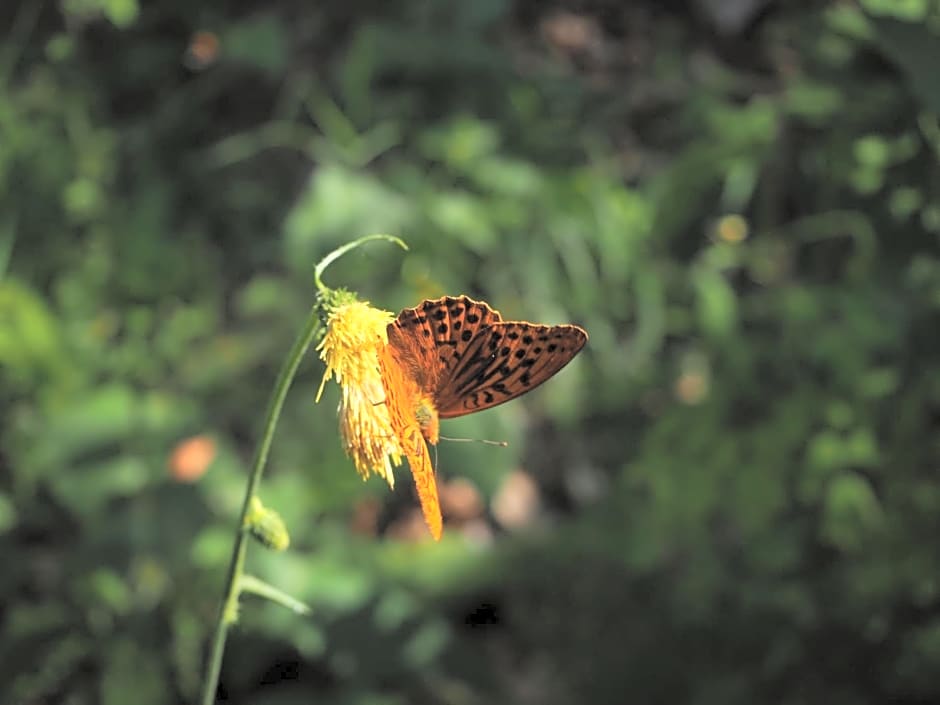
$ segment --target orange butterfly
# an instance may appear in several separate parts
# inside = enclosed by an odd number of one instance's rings
[[[574,325],[550,326],[504,320],[488,304],[460,296],[423,301],[418,307],[403,310],[387,328],[388,343],[379,358],[391,422],[410,464],[427,524],[436,540],[442,534],[442,521],[435,479],[427,443],[437,444],[439,437],[439,419],[457,417],[492,407],[522,395],[546,381],[563,368],[584,346],[589,336],[583,329]]]

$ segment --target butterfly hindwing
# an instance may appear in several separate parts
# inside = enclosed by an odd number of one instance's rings
[[[439,379],[435,401],[440,418],[451,418],[492,407],[517,397],[545,382],[570,362],[586,343],[587,335],[581,327],[570,325],[548,326],[519,322],[496,322],[478,330],[465,349],[461,349],[461,358]]]

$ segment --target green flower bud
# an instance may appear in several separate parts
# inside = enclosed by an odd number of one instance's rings
[[[286,525],[280,515],[274,510],[264,507],[259,497],[252,497],[248,512],[245,518],[245,527],[249,530],[253,537],[266,547],[276,551],[282,551],[288,548],[290,540]]]

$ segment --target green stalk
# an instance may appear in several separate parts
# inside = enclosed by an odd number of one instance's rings
[[[318,302],[312,309],[280,370],[267,411],[263,434],[256,453],[237,526],[235,542],[227,576],[223,597],[213,635],[201,700],[202,705],[213,705],[217,689],[228,629],[237,620],[240,591],[245,587],[301,613],[307,609],[305,605],[257,579],[243,576],[246,551],[246,521],[266,463],[276,427],[288,390],[303,357],[320,328],[320,313],[322,302]],[[330,291],[322,282],[321,277],[326,268],[339,257],[365,243],[375,240],[386,240],[407,250],[405,243],[397,237],[383,234],[376,234],[361,238],[338,248],[326,256],[314,269],[314,281],[320,296],[329,298]]]
[[[241,513],[238,520],[236,537],[222,601],[213,636],[201,701],[202,705],[213,705],[218,684],[224,650],[229,627],[237,618],[240,581],[244,570],[247,531],[244,527],[249,507],[258,487],[269,452],[278,420],[290,385],[305,353],[320,328],[318,308],[314,306],[311,310],[303,328],[294,343],[279,373],[268,408],[262,437],[257,450],[246,491]]]

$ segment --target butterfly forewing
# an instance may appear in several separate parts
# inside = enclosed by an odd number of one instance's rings
[[[433,377],[438,385],[459,363],[464,356],[464,352],[480,331],[490,325],[501,321],[500,314],[485,303],[475,301],[465,296],[455,297],[445,297],[435,300],[426,300],[419,306],[403,310],[393,324],[408,336],[408,344],[414,348],[414,356],[424,365],[432,365],[437,373]]]
[[[549,379],[567,364],[585,345],[588,337],[583,329],[572,325],[546,326],[520,322],[497,322],[478,329],[465,348],[459,350],[460,357],[438,381],[435,400],[439,416],[443,418],[455,417],[492,407],[524,394]]]

